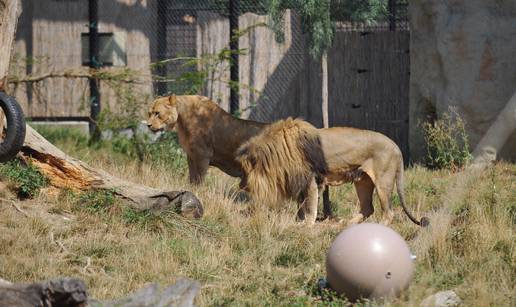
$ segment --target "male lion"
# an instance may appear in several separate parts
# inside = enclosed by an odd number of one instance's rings
[[[230,115],[207,97],[199,96],[173,96],[158,98],[153,102],[148,115],[148,126],[152,131],[167,130],[173,130],[177,131],[180,144],[187,155],[190,183],[199,184],[204,178],[210,165],[217,167],[229,175],[235,177],[242,177],[243,173],[239,163],[235,159],[237,149],[245,142],[262,130],[267,124],[246,120],[238,119]]]
[[[383,224],[390,224],[393,218],[390,199],[395,182],[402,207],[409,218],[418,225],[425,226],[429,223],[425,217],[419,221],[414,218],[405,207],[403,191],[403,164],[402,155],[397,145],[387,137],[377,132],[352,128],[341,127],[318,129],[301,120],[287,119],[270,125],[239,148],[237,159],[245,172],[246,188],[256,198],[271,202],[288,199],[296,200],[299,205],[299,218],[304,219],[306,213],[308,225],[313,225],[316,219],[319,189],[324,184],[339,185],[345,182],[353,182],[360,202],[360,213],[350,220],[351,224],[360,223],[373,213],[372,196],[375,186],[384,213]]]

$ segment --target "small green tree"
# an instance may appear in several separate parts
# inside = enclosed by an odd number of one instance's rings
[[[285,9],[293,9],[299,12],[303,29],[308,35],[308,41],[311,55],[318,60],[331,46],[334,35],[334,25],[335,21],[346,21],[365,22],[369,23],[387,18],[387,0],[268,0],[268,11],[271,17],[271,28],[275,31],[277,40],[281,41],[283,38],[283,26]]]
[[[283,27],[285,9],[292,9],[297,10],[300,14],[302,28],[308,35],[309,51],[314,59],[321,59],[322,70],[323,74],[322,87],[323,91],[322,96],[322,103],[323,125],[328,127],[327,66],[327,51],[332,45],[335,29],[334,25],[335,21],[345,21],[372,22],[380,20],[385,20],[387,16],[387,0],[267,0],[269,13],[271,17],[271,27],[274,31],[276,35],[276,39],[280,41],[284,40]]]

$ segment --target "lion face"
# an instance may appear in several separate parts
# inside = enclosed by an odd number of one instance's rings
[[[298,200],[306,195],[306,191],[314,179],[322,178],[326,172],[326,164],[321,146],[318,130],[308,123],[299,120],[287,119],[270,125],[239,148],[236,159],[239,163],[244,174],[241,184],[242,188],[261,201],[269,203],[278,203],[288,199]]]
[[[157,99],[153,102],[148,114],[148,121],[147,119],[148,127],[154,132],[165,130],[173,130],[178,118],[177,105],[177,99],[174,94],[173,96],[163,97]]]
[[[247,192],[253,192],[249,189],[251,188],[248,184],[248,175],[252,173],[256,166],[256,159],[253,153],[250,149],[251,145],[249,144],[245,144],[241,146],[237,152],[236,159],[240,164],[243,171],[240,184],[240,189],[241,189]]]

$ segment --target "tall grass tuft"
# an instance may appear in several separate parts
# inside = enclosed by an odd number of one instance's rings
[[[471,160],[472,156],[469,150],[468,136],[465,130],[465,123],[455,109],[450,109],[448,112],[444,113],[441,118],[431,123],[426,121],[423,125],[424,134],[427,147],[427,152],[426,163],[428,167],[435,169],[442,169],[459,170]]]

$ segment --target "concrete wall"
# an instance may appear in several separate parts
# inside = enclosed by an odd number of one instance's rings
[[[472,150],[516,90],[516,1],[512,0],[487,1],[483,0],[455,0],[451,1],[429,0],[411,0],[409,8],[411,35],[410,124],[410,141],[412,157],[422,157],[424,153],[424,144],[419,123],[437,116],[447,111],[450,106],[456,107],[459,114],[466,122]],[[516,131],[499,154],[503,158],[516,160]]]

